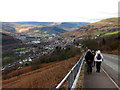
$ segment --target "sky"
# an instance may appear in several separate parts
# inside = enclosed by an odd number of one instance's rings
[[[118,17],[118,4],[119,0],[0,0],[0,10],[1,12],[0,17],[0,21],[5,22],[9,22],[26,21],[30,21],[47,22],[95,22],[103,19],[115,17]]]

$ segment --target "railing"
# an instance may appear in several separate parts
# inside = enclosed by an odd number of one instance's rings
[[[65,81],[69,82],[68,83],[67,87],[68,86],[67,88],[72,88],[72,89],[76,88],[76,86],[78,79],[80,75],[81,69],[83,64],[85,53],[79,60],[68,73],[61,82],[57,85],[56,89],[58,89],[62,86]]]

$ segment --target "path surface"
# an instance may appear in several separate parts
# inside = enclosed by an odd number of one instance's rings
[[[85,71],[84,81],[83,88],[117,88],[107,75],[106,75],[104,71],[102,69],[100,73],[96,73],[95,71],[95,67],[94,66],[92,74],[87,74]],[[118,89],[113,89],[116,90]]]
[[[119,68],[120,68],[119,63],[120,65],[120,62],[119,58],[120,60],[120,56],[116,55],[108,54],[103,54],[104,60],[102,64],[102,66],[105,70],[112,78],[119,86],[120,88],[120,82],[119,84],[120,78],[117,77],[120,77],[120,73]]]
[[[118,56],[117,55],[107,54],[103,54],[104,59],[104,63],[110,67],[115,71],[118,72]],[[120,58],[120,57],[119,56],[119,58]]]
[[[118,64],[120,56],[109,54],[103,54],[104,60],[102,63],[102,68],[100,73],[96,73],[95,67],[93,67],[93,73],[88,75],[85,71],[84,82],[83,88],[112,88],[113,90],[117,90],[117,86],[115,85],[116,83],[119,87],[118,83],[118,79],[119,73],[118,74],[119,69],[118,71],[119,64]],[[110,78],[111,76],[111,80]]]

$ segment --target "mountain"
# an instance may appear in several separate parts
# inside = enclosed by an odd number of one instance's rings
[[[91,23],[87,22],[63,22],[55,26],[61,28],[62,28],[66,30],[71,31],[77,29],[78,29],[82,26],[89,24]]]
[[[45,27],[35,27],[30,29],[29,28],[30,32],[39,33],[44,33],[55,34],[59,34],[67,32],[66,31],[66,30],[59,28],[55,26],[49,26]]]
[[[87,22],[62,22],[61,24],[57,25],[57,27],[68,28],[78,28],[84,25],[91,24]]]
[[[2,26],[1,29],[2,27],[2,32],[9,34],[13,33],[12,34],[16,33],[29,32],[31,33],[32,29],[34,33],[34,30],[38,30],[40,31],[41,29],[41,32],[47,32],[51,34],[51,33],[56,34],[65,33],[63,32],[70,31],[78,29],[82,26],[89,24],[88,22],[2,22]]]
[[[70,36],[78,37],[89,36],[89,35],[94,36],[99,35],[104,36],[118,33],[119,31],[118,30],[120,27],[119,28],[120,25],[118,25],[118,20],[120,20],[120,18],[110,18],[106,19],[93,23],[86,25],[81,27],[75,31],[67,32],[61,35],[69,37]]]
[[[16,24],[25,25],[43,25],[48,26],[54,23],[55,22],[15,22]]]
[[[58,34],[66,32],[67,31],[63,29],[55,26],[54,27],[54,23],[50,22],[3,22],[2,25],[2,32],[6,33],[7,34],[13,33],[11,34],[17,33],[21,33],[25,32],[26,34],[29,33],[35,34],[32,32],[40,33],[48,32],[46,33],[50,34]],[[37,32],[36,31],[37,29]]]

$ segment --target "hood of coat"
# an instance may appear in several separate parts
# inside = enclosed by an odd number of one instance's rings
[[[103,57],[99,49],[96,53],[94,60],[94,61],[98,61],[99,62],[104,61],[102,60],[103,58]],[[102,59],[98,60],[97,57],[98,54],[100,54],[102,58]]]
[[[99,50],[95,53],[100,54],[101,54],[100,50]]]

